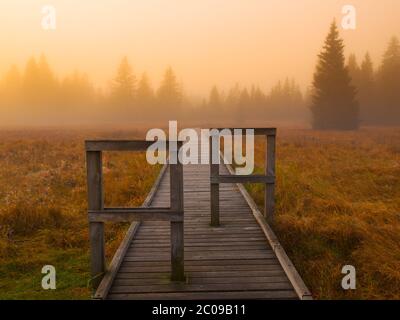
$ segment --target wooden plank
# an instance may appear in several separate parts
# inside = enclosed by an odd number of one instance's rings
[[[252,277],[191,277],[188,281],[192,284],[232,284],[255,283],[287,283],[287,278],[284,274],[279,276]],[[169,278],[161,277],[157,278],[153,278],[131,279],[119,278],[115,280],[115,286],[122,286],[126,285],[130,286],[151,285],[163,285],[170,284]]]
[[[210,260],[187,260],[186,263],[187,266],[210,266],[210,267],[218,265],[260,265],[275,264],[279,261],[275,257],[271,259],[234,259],[214,260],[208,259]],[[127,259],[124,261],[130,261],[130,265],[135,266],[143,266],[141,267],[149,266],[153,266],[154,264],[153,262],[133,261]],[[159,261],[158,266],[168,266],[170,262],[163,261]],[[130,257],[125,257],[128,258]]]
[[[277,258],[288,277],[294,288],[298,297],[302,300],[312,300],[312,295],[311,293],[298,273],[295,267],[286,253],[275,234],[268,224],[265,220],[254,201],[248,193],[242,184],[238,184],[238,187],[241,193],[248,203],[254,216],[264,233],[270,245],[276,254]],[[233,168],[227,165],[228,170],[233,173]]]
[[[211,177],[211,183],[257,183],[274,184],[275,180],[275,176],[255,175],[238,175],[234,174],[236,175],[220,175],[216,177]]]
[[[180,221],[171,221],[170,226],[170,238],[171,252],[170,256],[171,262],[171,281],[185,281],[184,266],[184,228],[183,219]],[[172,210],[176,210],[183,213],[184,207],[184,198],[183,191],[184,193],[183,178],[183,168],[182,164],[170,164],[170,201]]]
[[[229,266],[223,265],[225,266],[213,266],[212,271],[251,271],[272,270],[282,270],[282,267],[279,265],[227,265]],[[141,272],[139,273],[147,272],[170,272],[170,267],[168,266],[165,267],[155,264],[149,267],[139,267],[129,266],[129,262],[124,261],[121,267],[120,272]],[[186,265],[186,272],[190,274],[190,273],[200,271],[211,271],[209,266],[198,266]]]
[[[105,299],[112,285],[118,271],[128,249],[133,238],[134,238],[135,234],[139,228],[140,222],[134,222],[130,227],[127,232],[127,236],[123,240],[121,244],[117,250],[112,260],[108,269],[94,295],[94,299]]]
[[[236,252],[229,252],[217,251],[209,252],[205,251],[201,252],[197,251],[190,252],[186,252],[186,261],[195,260],[222,260],[233,259],[236,257],[240,259],[271,259],[275,258],[274,252],[265,252],[261,250],[254,251],[254,250],[247,253],[243,252],[238,253]],[[158,261],[172,261],[170,256],[163,251],[161,249],[157,254],[151,253],[146,253],[142,251],[142,253],[137,252],[132,254],[128,253],[126,257],[128,258],[131,257],[133,261],[156,261],[159,259]],[[128,259],[125,259],[125,263],[129,261]]]
[[[126,283],[117,282],[112,288],[110,292],[111,294],[116,293],[162,293],[195,292],[209,292],[209,293],[217,291],[221,292],[228,291],[257,291],[280,290],[292,290],[292,285],[286,281],[284,282],[275,282],[253,283],[243,283],[237,284],[233,283],[227,284],[215,284],[211,283],[205,284],[186,284],[176,283],[156,285],[146,285],[142,286],[138,285],[130,285]]]
[[[87,151],[146,151],[150,146],[154,144],[154,141],[132,140],[86,140],[85,143],[85,147]],[[165,145],[167,146],[167,141]]]
[[[258,291],[236,292],[219,292],[211,293],[207,292],[179,293],[162,293],[154,294],[156,293],[134,294],[113,294],[109,297],[111,300],[116,299],[120,300],[121,299],[127,300],[131,299],[138,300],[238,300],[236,299],[245,300],[264,300],[271,299],[276,300],[283,299],[281,300],[293,299],[297,298],[296,294],[291,290],[275,290],[271,291]]]
[[[239,134],[243,134],[246,130],[254,130],[254,135],[269,135],[273,136],[276,135],[276,128],[249,128],[240,127],[236,128],[226,128],[229,129],[231,131],[232,135],[236,132],[233,130],[242,130],[241,132],[239,131]],[[218,131],[226,130],[224,128],[217,128]]]
[[[268,221],[273,221],[275,213],[275,178],[274,179],[273,183],[270,184],[266,183],[265,187],[264,206],[265,216]],[[275,177],[275,159],[276,148],[275,143],[275,136],[268,135],[266,141],[267,139],[266,148],[266,165],[265,174],[268,176]]]
[[[220,191],[218,183],[211,183],[210,188],[210,206],[211,220],[210,224],[212,227],[216,227],[220,226],[220,209],[219,205],[220,201]],[[219,164],[215,162],[213,158],[215,153],[219,153],[219,147],[218,150],[214,150],[213,139],[214,138],[210,137],[209,142],[209,152],[210,174],[210,180],[212,180],[219,176]]]
[[[100,283],[106,269],[105,254],[105,249],[104,226],[103,222],[90,222],[89,225],[90,250],[91,256],[91,283],[93,288],[96,289]],[[101,210],[103,206],[102,171],[102,152],[86,152],[87,171],[88,205],[88,210]]]
[[[183,221],[183,212],[175,212],[170,209],[160,208],[136,208],[132,209],[124,209],[92,210],[89,211],[89,222],[121,222],[144,221]]]
[[[252,211],[236,184],[221,186],[218,199],[220,218],[224,219],[218,228],[209,226],[209,211],[212,207],[210,193],[210,168],[203,165],[189,165],[184,167],[183,182],[186,202],[184,206],[185,229],[182,233],[185,241],[184,259],[187,282],[178,284],[171,282],[171,255],[167,254],[171,247],[171,233],[168,222],[144,222],[134,240],[126,252],[124,260],[115,279],[108,298],[113,299],[255,299],[293,299],[298,297],[282,266]],[[172,188],[168,171],[159,185],[152,206],[168,206],[170,202]],[[229,174],[229,169],[222,165],[217,167],[223,177]]]
[[[94,299],[106,299],[106,298],[116,276],[127,251],[129,248],[133,239],[139,228],[141,222],[133,222],[127,232],[122,242],[116,252],[108,268],[108,270],[101,282],[94,295]],[[160,184],[164,175],[165,175],[168,166],[166,163],[161,170],[151,190],[143,203],[143,207],[148,207],[152,202],[155,196],[156,191]]]
[[[282,268],[280,268],[273,270],[249,270],[245,272],[239,271],[191,271],[188,279],[199,278],[226,278],[224,277],[233,278],[242,278],[261,277],[286,276]],[[169,271],[164,272],[122,272],[118,273],[118,279],[157,279],[159,278],[170,279]]]

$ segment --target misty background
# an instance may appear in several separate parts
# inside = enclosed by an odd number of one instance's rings
[[[7,32],[0,33],[0,39],[3,44],[0,60],[0,124],[36,124],[51,125],[75,123],[147,123],[174,119],[192,121],[222,123],[265,122],[310,123],[313,89],[313,78],[321,49],[333,18],[338,22],[340,35],[344,40],[345,64],[357,93],[361,125],[399,124],[398,108],[399,47],[396,35],[400,13],[400,2],[393,0],[376,1],[356,0],[352,2],[357,11],[357,30],[343,30],[340,26],[343,3],[335,0],[273,1],[250,1],[245,4],[241,1],[133,1],[76,1],[54,0],[52,4],[57,9],[57,30],[45,31],[41,28],[41,9],[45,2],[37,0],[15,0],[0,3],[0,10],[6,13],[0,23],[0,27]]]

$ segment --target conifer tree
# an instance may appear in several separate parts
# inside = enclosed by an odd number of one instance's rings
[[[171,67],[168,67],[164,75],[163,79],[159,88],[157,92],[157,99],[161,110],[167,111],[166,116],[171,119],[176,118],[179,116],[180,105],[181,106],[183,98],[182,89],[177,80],[174,72]]]
[[[132,114],[133,103],[136,90],[136,79],[128,60],[127,57],[124,57],[121,62],[118,68],[116,76],[112,82],[111,95],[112,103],[117,106],[120,111],[122,111],[123,115],[127,115]]]
[[[140,107],[145,107],[151,105],[153,102],[154,96],[154,92],[150,84],[150,82],[146,73],[143,73],[140,80],[138,84],[137,93],[136,95],[137,103]]]
[[[360,68],[360,77],[358,87],[358,99],[360,103],[360,117],[362,121],[370,124],[375,122],[377,118],[376,97],[376,90],[374,70],[373,64],[369,53],[366,54]]]
[[[143,73],[139,82],[138,85],[136,97],[136,103],[139,115],[144,119],[149,119],[156,114],[154,113],[155,102],[154,91],[151,86],[149,79],[146,73]]]
[[[396,124],[400,123],[400,92],[399,88],[400,78],[400,41],[395,37],[393,36],[384,55],[381,67],[379,73],[379,100],[381,107],[382,122],[386,124]]]
[[[312,125],[314,129],[331,130],[350,130],[357,129],[359,124],[359,112],[358,103],[356,99],[356,91],[354,87],[351,83],[351,78],[345,64],[344,49],[343,40],[339,38],[339,34],[337,26],[334,21],[331,26],[322,51],[319,55],[315,75],[314,73],[312,104],[311,108],[312,114]]]

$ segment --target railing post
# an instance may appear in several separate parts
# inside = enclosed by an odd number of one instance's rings
[[[210,195],[211,217],[211,227],[217,227],[220,225],[220,221],[219,194],[219,183],[211,181],[210,191]],[[215,158],[214,154],[216,153],[219,160],[219,148],[214,148],[217,150],[214,150],[213,141],[214,141],[213,136],[210,136],[209,141],[209,148],[210,176],[211,180],[215,177],[219,176],[219,163],[214,163],[213,158]],[[219,140],[217,145],[219,145]]]
[[[184,220],[182,216],[182,221],[171,221],[170,240],[171,238],[171,281],[185,281],[184,266]],[[180,212],[184,215],[184,197],[183,174],[183,165],[179,162],[178,151],[182,143],[178,141],[178,150],[176,150],[176,164],[170,162],[170,206],[172,210]],[[175,153],[175,150],[171,151]]]
[[[275,167],[276,135],[266,135],[266,159],[265,172],[266,176],[275,177]],[[275,210],[275,182],[272,184],[265,184],[265,195],[264,200],[265,212],[265,216],[267,220],[272,222],[274,220]]]
[[[90,222],[89,225],[90,247],[91,255],[91,269],[92,285],[95,290],[98,287],[106,270],[105,254],[104,223],[100,222]],[[101,210],[103,207],[102,173],[102,153],[99,151],[86,151],[87,165],[87,176],[88,198],[88,210]]]

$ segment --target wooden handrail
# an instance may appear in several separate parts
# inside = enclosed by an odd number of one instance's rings
[[[174,281],[184,281],[184,239],[183,218],[184,214],[183,191],[183,171],[182,164],[178,163],[174,164],[169,164],[170,174],[170,208],[164,208],[145,207],[135,208],[104,208],[103,191],[102,154],[103,151],[145,151],[153,142],[149,141],[127,140],[102,140],[96,141],[85,141],[87,165],[88,208],[91,260],[91,264],[92,284],[94,288],[98,287],[106,270],[105,255],[104,222],[109,221],[118,222],[147,221],[170,221],[171,225],[171,279]],[[178,149],[172,151],[177,153],[182,145],[182,141],[176,141]]]
[[[235,130],[240,130],[241,135],[244,130],[253,130],[255,135],[262,135],[266,137],[266,157],[265,175],[219,175],[219,163],[213,163],[213,152],[218,152],[218,158],[220,150],[213,150],[212,136],[210,136],[209,140],[210,151],[209,155],[210,159],[210,187],[211,192],[210,196],[211,200],[211,226],[219,226],[220,222],[219,197],[219,185],[222,183],[261,183],[265,184],[264,203],[264,213],[267,220],[273,221],[275,213],[275,166],[276,132],[277,132],[276,128],[228,128],[232,134],[235,134]],[[216,129],[220,132],[227,129]]]

